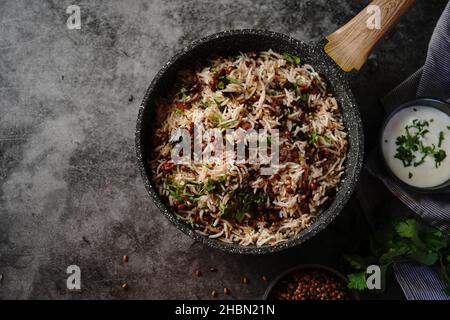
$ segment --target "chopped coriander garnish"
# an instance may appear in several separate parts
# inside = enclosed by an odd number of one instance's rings
[[[209,192],[210,191],[214,190],[216,188],[215,181],[213,179],[209,178],[208,177],[207,185],[206,183],[205,190]]]
[[[227,216],[230,210],[226,204],[221,203],[219,204],[219,208],[221,215],[221,217],[223,217]]]
[[[317,143],[319,136],[316,131],[312,131],[310,138],[309,143],[315,145]]]
[[[205,109],[206,109],[210,106],[210,102],[208,101],[202,101],[201,103],[201,107]]]
[[[331,141],[330,137],[323,135],[319,136],[327,143],[330,143]]]
[[[248,187],[240,189],[236,189],[234,192],[233,202],[230,209],[233,213],[234,217],[239,224],[244,220],[246,213],[253,214],[259,208],[263,208],[266,196],[263,192],[254,193],[252,189]]]
[[[413,176],[414,175],[410,172],[409,171],[408,177],[410,180]]]
[[[186,102],[187,101],[189,96],[187,94],[187,90],[184,88],[183,87],[180,91],[181,96],[181,100],[184,102]]]
[[[295,64],[300,64],[301,62],[301,58],[298,56],[285,52],[282,56],[284,57],[282,58],[288,62]]]
[[[331,141],[330,137],[326,136],[322,134],[319,134],[315,131],[314,130],[311,134],[309,142],[309,144],[315,145],[318,142],[319,138],[320,138],[327,143],[330,143]]]
[[[435,164],[436,168],[440,166],[442,162],[446,157],[446,152],[444,150],[440,149],[439,151],[434,154],[434,156]]]
[[[194,194],[190,192],[188,188],[184,185],[179,184],[172,180],[168,180],[167,183],[168,191],[171,196],[179,202],[183,204],[187,203],[188,202],[194,202],[199,200],[195,198]]]
[[[438,147],[440,148],[444,139],[444,132],[442,131],[441,130],[439,134],[439,138]]]
[[[210,192],[216,189],[216,185],[217,181],[209,177],[206,183],[204,184],[197,184],[196,189],[197,193],[202,194],[206,194],[204,193]],[[210,169],[210,167],[206,165],[204,166],[209,169]]]
[[[450,126],[447,126],[447,129],[450,130]]]
[[[230,119],[232,120],[228,120],[218,124],[218,126],[219,126],[226,129],[231,127],[239,123],[241,121],[237,119]]]
[[[222,114],[218,113],[213,113],[208,116],[208,118],[213,124],[217,126],[218,125],[222,122],[224,121]]]
[[[414,162],[413,165],[415,167],[416,167],[424,163],[425,161],[425,159],[428,154],[426,152],[418,162]]]
[[[213,99],[214,102],[219,110],[222,110],[223,109],[221,103],[215,99]]]
[[[226,86],[230,83],[236,84],[240,84],[241,82],[237,79],[231,77],[225,76],[220,76],[219,79],[219,81],[217,85],[217,88],[221,90],[225,89]]]
[[[245,212],[241,210],[237,212],[236,211],[235,217],[239,224],[240,223],[243,221],[243,220],[245,216],[246,212]]]
[[[394,157],[402,161],[404,167],[408,167],[412,165],[416,167],[424,163],[427,156],[431,156],[434,157],[436,169],[441,163],[445,159],[446,155],[445,151],[441,149],[437,150],[436,146],[433,144],[429,146],[424,145],[423,139],[429,131],[427,128],[429,127],[429,122],[432,122],[433,118],[428,121],[419,121],[419,119],[414,119],[411,125],[405,126],[405,134],[397,137],[396,142],[397,148]],[[439,138],[438,148],[442,145],[443,135],[441,131]],[[416,158],[418,152],[420,159]]]
[[[236,84],[240,84],[241,82],[237,79],[231,77],[227,77],[228,81],[231,83]]]

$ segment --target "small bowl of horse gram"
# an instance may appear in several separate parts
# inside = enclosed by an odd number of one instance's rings
[[[267,289],[263,298],[266,300],[360,300],[357,293],[347,288],[347,281],[345,277],[337,271],[328,267],[320,265],[303,265],[288,270],[276,278]]]

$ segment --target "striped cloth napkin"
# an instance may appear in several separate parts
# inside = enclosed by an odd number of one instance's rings
[[[417,97],[429,97],[449,101],[450,97],[450,1],[446,7],[436,26],[429,44],[426,61],[422,68],[417,71],[382,99],[382,103],[388,114],[400,105]],[[364,166],[370,173],[382,180],[386,187],[408,207],[416,214],[433,226],[448,230],[450,226],[450,193],[432,194],[422,194],[409,191],[404,189],[393,180],[379,163],[380,152],[372,152]],[[395,276],[407,299],[412,300],[450,300],[450,298],[442,292],[444,285],[433,268],[428,267],[409,262],[399,262],[394,265]]]

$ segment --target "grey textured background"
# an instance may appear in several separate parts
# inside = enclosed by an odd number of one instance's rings
[[[1,0],[0,5],[0,272],[0,298],[168,298],[207,299],[212,289],[221,291],[224,286],[231,288],[232,298],[260,298],[267,285],[260,280],[261,274],[272,278],[288,267],[307,262],[325,263],[341,268],[341,254],[365,235],[364,222],[357,201],[354,197],[343,213],[329,228],[300,248],[267,256],[241,256],[227,254],[201,246],[182,234],[159,213],[147,195],[135,165],[134,134],[138,105],[154,74],[173,53],[198,37],[231,28],[263,28],[288,34],[303,40],[319,40],[356,14],[368,2],[359,0],[272,1],[231,0],[223,1],[147,1],[141,0],[69,1],[49,0],[45,1]],[[378,103],[379,98],[422,64],[432,29],[447,1],[419,1],[376,50],[363,70],[350,80],[361,109],[369,148],[374,145],[383,112]],[[80,265],[82,272],[82,291],[72,293],[65,288],[65,268],[71,264]],[[71,3],[81,6],[82,30],[68,30],[66,9]],[[242,275],[250,277],[250,285],[241,284]],[[191,274],[198,268],[204,273],[199,279]],[[402,298],[395,287],[389,297]],[[123,254],[131,256],[128,264],[120,261]],[[119,288],[124,281],[130,285],[128,291]],[[216,267],[218,272],[210,272],[209,267]]]

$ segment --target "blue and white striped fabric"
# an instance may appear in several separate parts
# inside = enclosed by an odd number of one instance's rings
[[[426,62],[423,67],[412,75],[381,100],[388,113],[398,106],[417,97],[428,97],[437,98],[448,101],[450,97],[450,2],[449,2],[437,24],[429,45]],[[426,195],[405,190],[393,180],[377,165],[378,161],[376,153],[372,153],[366,164],[366,169],[382,180],[386,187],[414,212],[423,219],[435,227],[446,229],[450,229],[450,193]],[[396,278],[405,295],[408,300],[450,300],[450,298],[442,292],[444,285],[439,276],[432,268],[408,262],[395,263],[394,270]]]
[[[426,266],[415,264],[417,263],[402,262],[394,264],[394,270],[395,276],[402,289],[403,292],[408,300],[449,300],[449,298],[442,290],[443,284],[437,273],[433,270]]]

